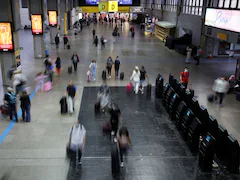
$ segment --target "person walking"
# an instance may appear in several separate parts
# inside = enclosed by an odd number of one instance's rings
[[[218,98],[218,96],[220,100],[219,101],[219,107],[220,107],[224,106],[222,104],[224,96],[228,91],[229,89],[229,83],[227,78],[221,77],[219,78],[217,78],[214,82],[212,90],[216,93],[216,97]]]
[[[51,62],[49,63],[48,64],[46,68],[46,72],[49,77],[50,82],[53,83],[53,69],[54,67]]]
[[[75,109],[74,107],[76,94],[76,88],[73,84],[72,80],[70,80],[68,85],[66,89],[66,94],[68,97],[68,106],[70,107],[68,107],[70,114],[71,116],[72,114]]]
[[[190,64],[191,58],[192,50],[191,46],[188,46],[186,50],[187,52],[186,60],[185,63]]]
[[[201,52],[202,51],[200,46],[198,46],[197,51],[195,58],[197,62],[196,65],[199,65],[200,58]]]
[[[114,61],[115,75],[116,80],[117,79],[119,74],[119,70],[121,63],[121,62],[118,56],[117,55],[115,62]]]
[[[89,66],[89,67],[91,70],[92,77],[92,81],[95,81],[96,79],[96,69],[97,67],[96,60],[92,60],[92,61]]]
[[[63,38],[64,44],[64,50],[69,42],[68,38],[65,33]]]
[[[22,93],[21,97],[20,98],[21,105],[20,106],[22,110],[22,117],[23,121],[30,122],[30,110],[31,104],[30,99],[26,91],[24,90]]]
[[[131,75],[130,81],[133,80],[134,82],[134,88],[135,94],[138,94],[139,89],[140,77],[140,72],[138,66],[135,66],[135,69],[133,70],[132,77]]]
[[[108,78],[111,78],[111,73],[113,62],[111,57],[109,55],[109,58],[107,60],[106,67],[108,74]]]
[[[85,146],[86,140],[86,131],[85,127],[81,124],[80,125],[80,120],[78,119],[77,123],[74,124],[70,130],[69,136],[69,140],[68,144],[67,149],[68,154],[76,153],[76,157],[78,157],[78,165],[80,165],[82,164],[81,159],[83,151]]]
[[[13,114],[15,117],[15,121],[18,122],[17,112],[16,105],[16,95],[11,87],[8,87],[7,89],[7,93],[5,95],[4,100],[8,103],[10,120],[13,120]]]
[[[109,111],[110,117],[110,121],[112,129],[112,133],[111,131],[112,136],[116,136],[116,135],[118,131],[119,121],[121,118],[121,112],[119,108],[116,104],[112,104],[111,107],[111,109]]]
[[[60,57],[57,57],[56,62],[55,61],[57,73],[59,76],[61,72],[61,62]]]
[[[97,48],[98,45],[98,37],[96,35],[93,43],[93,45],[94,43]]]
[[[60,48],[59,47],[60,38],[59,40],[59,34],[57,33],[55,37],[56,49]]]
[[[147,73],[144,66],[142,66],[140,72],[140,90],[143,95],[144,91],[144,86],[145,80],[147,77]]]
[[[103,36],[102,35],[100,42],[101,40],[101,49],[105,49],[105,40]]]
[[[185,67],[183,72],[180,73],[180,79],[182,84],[185,88],[186,89],[188,85],[189,79],[189,77],[190,75],[187,67]]]
[[[71,59],[74,67],[74,70],[76,73],[77,69],[77,65],[80,61],[80,60],[76,52],[75,52],[72,57]]]
[[[92,30],[93,38],[94,39],[96,34],[96,30],[94,29]]]

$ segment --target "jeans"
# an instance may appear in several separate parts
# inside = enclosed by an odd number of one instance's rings
[[[73,63],[74,69],[74,71],[77,71],[77,63]]]
[[[18,122],[17,112],[16,108],[16,104],[9,104],[9,115],[11,120],[13,120],[13,114],[15,117],[16,122]]]
[[[92,71],[92,80],[96,80],[96,71]]]
[[[111,76],[111,67],[107,67],[108,76]]]
[[[127,149],[121,147],[121,144],[119,148],[120,154],[120,161],[123,162],[123,154],[126,154],[127,153]]]
[[[53,82],[53,72],[49,72],[49,78],[50,82]]]
[[[73,113],[74,105],[74,97],[68,96],[68,108],[70,113]]]
[[[29,122],[30,122],[30,106],[26,107],[28,108],[22,107],[21,106],[22,112],[22,117],[24,121]],[[26,118],[25,120],[25,116],[26,114]]]
[[[115,69],[115,77],[118,78],[119,70],[120,69]]]
[[[224,93],[217,93],[217,96],[220,98],[219,103],[221,106],[223,101],[224,95]]]

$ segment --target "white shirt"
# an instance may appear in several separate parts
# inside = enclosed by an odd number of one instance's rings
[[[71,138],[70,147],[71,150],[76,151],[77,149],[81,149],[83,144],[84,138],[86,135],[86,130],[83,125],[79,124],[74,124],[72,129],[70,131]],[[72,134],[71,132],[72,130]]]
[[[132,76],[131,76],[130,80],[132,80],[132,78],[135,82],[139,82],[140,80],[140,73],[139,69],[137,73],[136,70],[133,70]]]
[[[212,87],[213,91],[220,93],[227,93],[229,89],[229,83],[226,81],[218,78],[218,80],[217,78],[214,82],[213,89]]]

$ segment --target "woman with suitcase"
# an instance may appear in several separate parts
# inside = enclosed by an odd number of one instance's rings
[[[92,60],[91,65],[90,63],[89,67],[91,70],[92,77],[92,81],[95,81],[96,79],[96,69],[97,67],[96,60]]]

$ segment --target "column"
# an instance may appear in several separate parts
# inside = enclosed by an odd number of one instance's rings
[[[44,0],[29,0],[29,7],[30,21],[31,19],[31,15],[42,15],[42,31],[43,33],[36,34],[33,34],[33,38],[34,52],[34,57],[37,58],[44,58],[46,55],[44,43],[44,38],[43,31],[44,13]]]
[[[47,0],[47,6],[48,12],[50,11],[54,11],[58,12],[58,0]],[[55,44],[55,37],[57,33],[57,25],[50,25],[50,42],[53,44]],[[49,12],[48,15],[49,17]],[[57,19],[58,21],[58,18]]]
[[[66,14],[67,10],[66,12],[67,7],[66,4],[66,0],[60,0],[60,34],[62,35],[67,34],[67,12]]]
[[[0,61],[1,61],[2,81],[4,86],[11,86],[12,84],[10,79],[9,78],[8,73],[10,69],[13,65],[17,66],[17,64],[15,54],[16,51],[20,52],[19,46],[18,31],[21,27],[20,16],[20,7],[19,0],[0,0],[0,5],[1,3],[0,10],[1,14],[0,18],[0,22],[3,23],[11,23],[11,25],[9,26],[5,24],[0,24],[1,28],[6,29],[5,34],[0,34],[4,37],[6,37],[5,42],[1,42]],[[6,39],[8,38],[11,37],[12,41],[8,39],[8,42]],[[18,63],[19,67],[21,67],[21,63]],[[13,33],[11,33],[11,29],[12,30]],[[12,48],[10,44],[14,45],[12,46]],[[10,30],[9,28],[10,26],[11,28]]]

